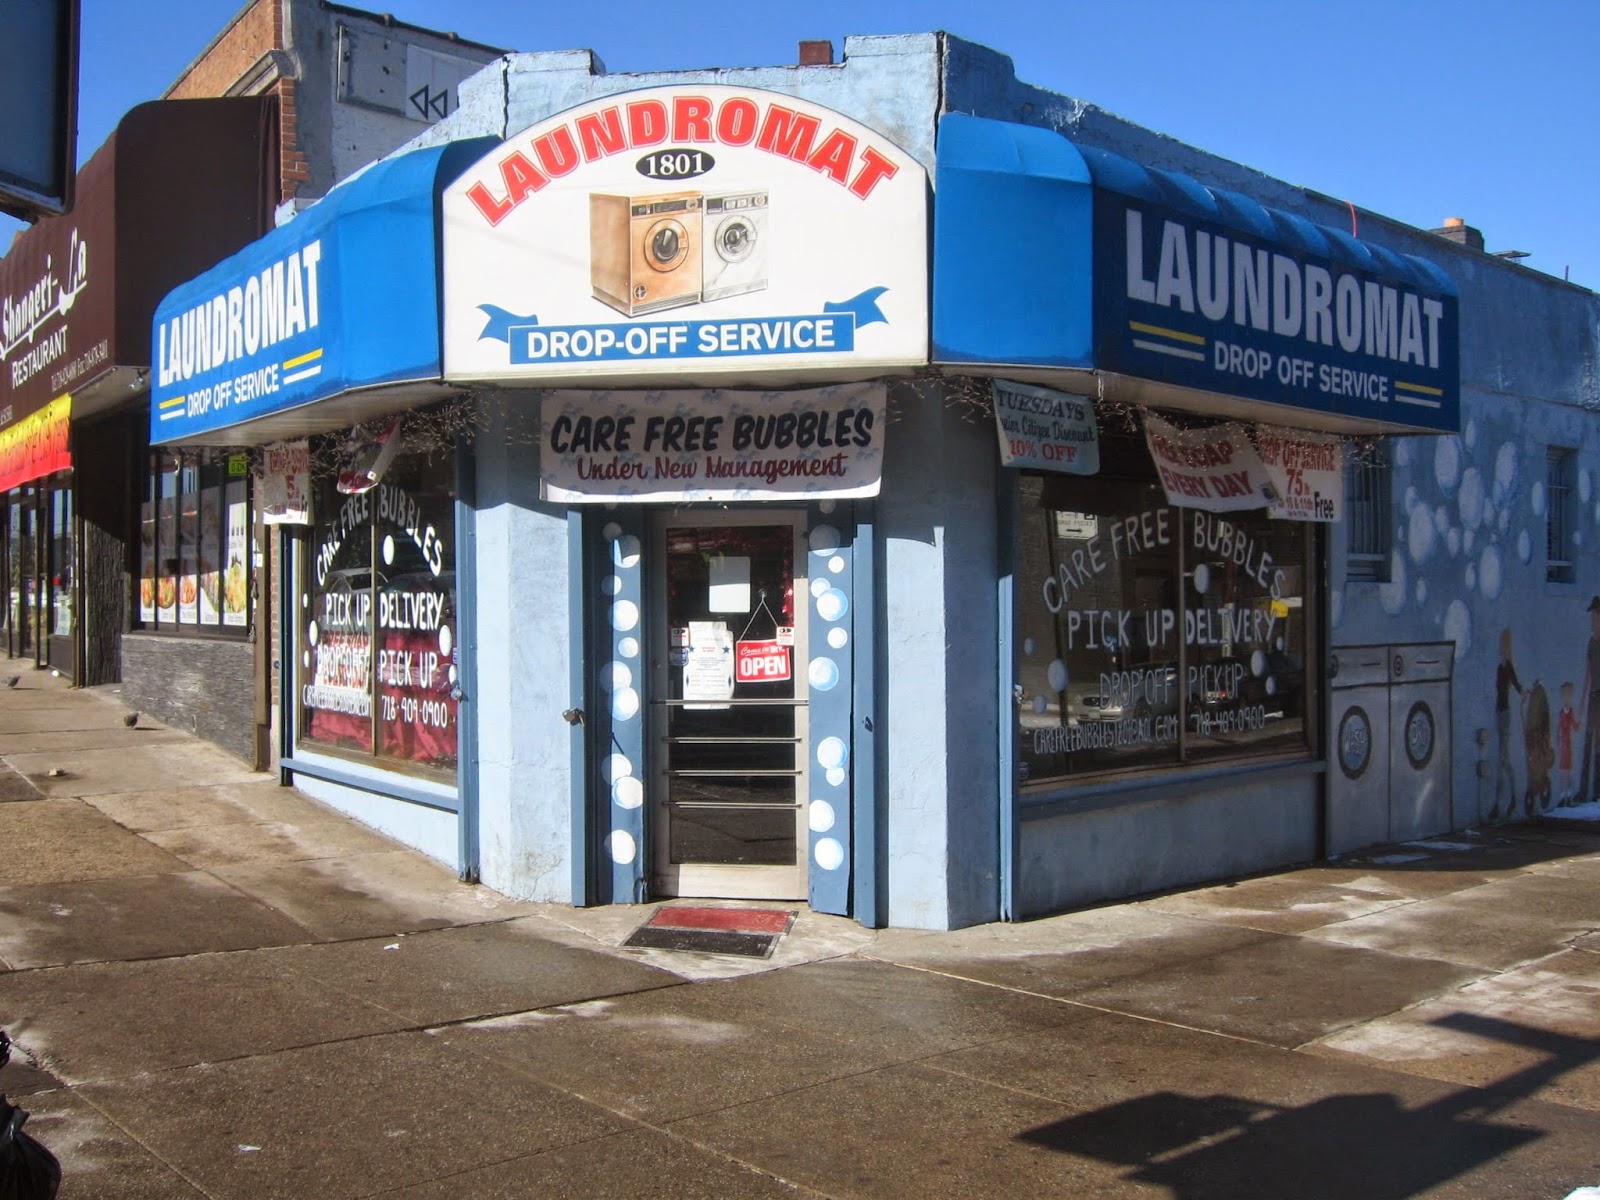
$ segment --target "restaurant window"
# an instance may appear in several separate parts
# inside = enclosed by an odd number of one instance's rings
[[[367,759],[453,771],[457,760],[457,675],[453,465],[403,454],[370,491],[342,495],[328,478],[313,487],[313,519],[300,626],[300,738],[305,745]]]
[[[1142,442],[1103,438],[1101,474],[1090,477],[1036,473],[1021,474],[1015,692],[1019,753],[1024,780],[1030,783],[1310,748],[1307,697],[1313,693],[1310,597],[1315,594],[1313,525],[1271,519],[1265,510],[1214,513],[1168,505]]]
[[[1392,547],[1392,523],[1391,516],[1392,472],[1387,442],[1355,443],[1345,469],[1346,527],[1348,534],[1346,578],[1351,582],[1388,582],[1390,578]]]
[[[152,451],[141,510],[141,528],[138,618],[146,630],[205,632],[242,637],[248,634],[250,622],[250,501],[248,456],[211,451]]]

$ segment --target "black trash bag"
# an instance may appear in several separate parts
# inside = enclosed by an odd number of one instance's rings
[[[62,1173],[57,1158],[44,1146],[22,1130],[29,1114],[0,1097],[0,1200],[55,1200]]]
[[[55,1200],[61,1177],[59,1162],[47,1148],[22,1130],[29,1114],[10,1103],[0,1093],[0,1200]],[[0,1029],[0,1068],[9,1061],[11,1041],[4,1031]]]

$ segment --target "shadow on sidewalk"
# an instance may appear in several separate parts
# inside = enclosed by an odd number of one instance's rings
[[[1502,1110],[1536,1092],[1555,1077],[1600,1059],[1600,1038],[1569,1037],[1507,1021],[1458,1012],[1432,1022],[1441,1027],[1543,1051],[1545,1059],[1486,1088],[1459,1089],[1420,1107],[1408,1107],[1397,1095],[1381,1092],[1335,1095],[1295,1108],[1229,1094],[1196,1096],[1167,1091],[1148,1094],[1026,1131],[1019,1139],[1052,1150],[1131,1168],[1125,1180],[1168,1187],[1174,1200],[1350,1200],[1401,1200],[1422,1194],[1545,1135],[1522,1118],[1505,1124],[1494,1119]]]

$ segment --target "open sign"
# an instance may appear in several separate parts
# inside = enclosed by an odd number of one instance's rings
[[[735,666],[735,683],[758,683],[788,681],[791,677],[790,648],[774,639],[753,641],[740,641],[736,643]]]

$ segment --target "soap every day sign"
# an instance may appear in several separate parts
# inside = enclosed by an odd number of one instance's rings
[[[1245,428],[1234,422],[1201,429],[1182,430],[1152,414],[1145,414],[1144,423],[1147,444],[1170,505],[1219,512],[1264,508],[1275,501],[1279,496]]]

